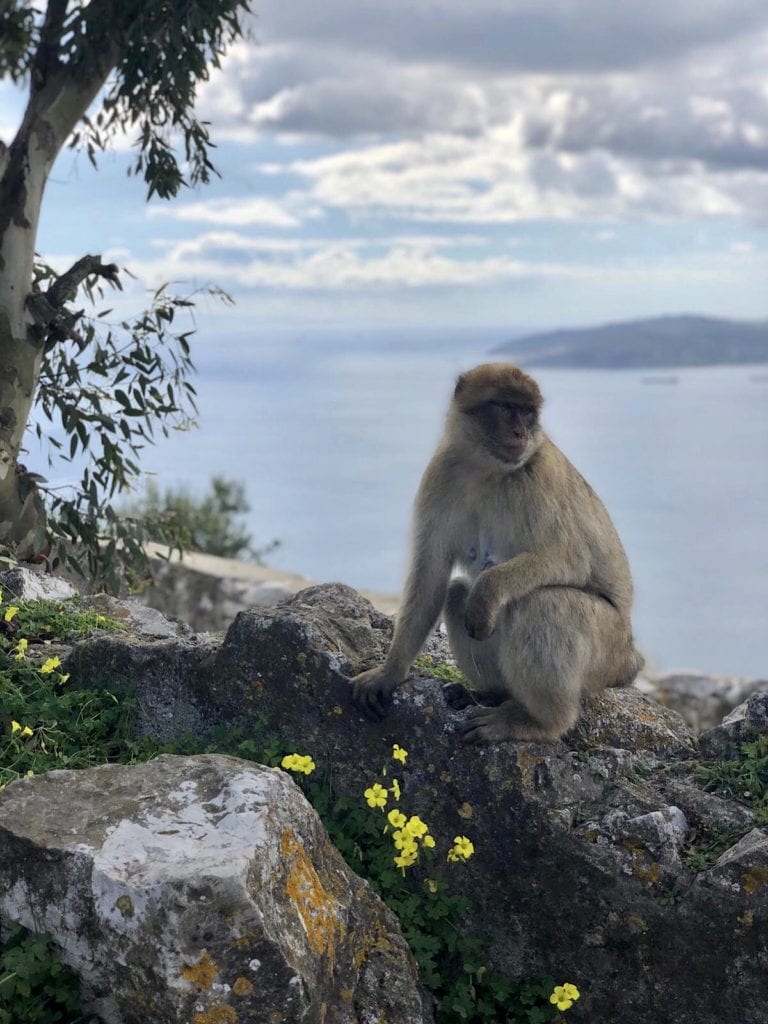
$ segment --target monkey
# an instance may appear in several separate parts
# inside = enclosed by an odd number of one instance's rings
[[[467,742],[557,740],[574,726],[580,714],[582,695],[611,687],[630,685],[644,662],[633,642],[631,623],[633,586],[627,555],[602,500],[539,425],[543,396],[535,380],[513,364],[493,363],[478,366],[458,376],[441,440],[424,473],[414,505],[411,561],[391,646],[384,664],[351,678],[353,703],[368,717],[380,720],[393,691],[400,685],[442,612],[452,653],[477,698],[458,731]]]

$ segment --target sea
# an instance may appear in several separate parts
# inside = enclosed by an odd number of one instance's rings
[[[398,593],[406,572],[411,504],[422,472],[434,448],[457,373],[478,363],[501,358],[488,352],[505,338],[499,330],[348,330],[203,337],[196,346],[199,428],[164,439],[145,453],[143,468],[163,486],[181,484],[201,495],[214,474],[244,483],[251,509],[246,519],[256,545],[280,540],[268,563],[320,582],[338,580],[358,587]],[[662,671],[685,670],[768,679],[768,367],[740,366],[668,370],[532,370],[545,394],[545,430],[603,498],[627,549],[636,585],[635,634],[652,665]]]

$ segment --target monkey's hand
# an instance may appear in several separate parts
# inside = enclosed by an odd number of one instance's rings
[[[377,721],[382,719],[385,715],[392,693],[403,680],[388,667],[384,665],[358,674],[350,680],[353,690],[352,699],[354,704],[367,718]]]
[[[465,609],[465,626],[469,637],[480,642],[490,637],[495,628],[500,606],[496,598],[494,583],[490,570],[486,570],[476,580],[467,597]]]

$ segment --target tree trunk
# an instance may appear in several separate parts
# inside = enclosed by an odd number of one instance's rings
[[[63,144],[102,86],[114,60],[105,53],[103,65],[84,80],[65,64],[38,62],[33,72],[29,102],[20,129],[10,147],[0,149],[0,543],[22,559],[32,558],[46,546],[44,506],[33,481],[19,461],[24,433],[31,411],[43,357],[44,333],[35,323],[28,305],[31,288],[36,236],[45,185],[52,166]]]

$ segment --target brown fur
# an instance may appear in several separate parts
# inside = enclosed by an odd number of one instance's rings
[[[442,440],[424,474],[415,505],[412,562],[391,648],[385,664],[352,679],[355,703],[368,714],[380,718],[390,694],[403,680],[443,608],[451,648],[459,666],[482,696],[504,697],[499,707],[475,706],[462,728],[466,740],[534,740],[558,738],[576,723],[583,693],[631,683],[643,662],[632,641],[630,618],[633,590],[627,557],[604,505],[575,468],[542,431],[537,418],[542,399],[537,383],[517,368],[506,364],[485,364],[460,376]],[[457,570],[463,575],[449,586],[451,575]]]

